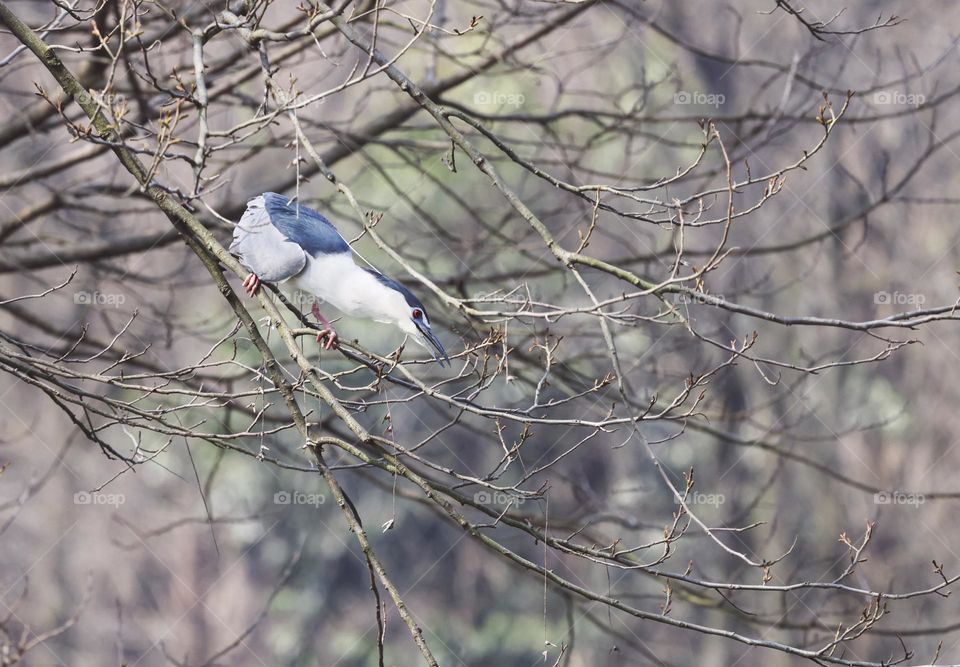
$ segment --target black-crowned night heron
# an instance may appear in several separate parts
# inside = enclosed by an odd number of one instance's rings
[[[272,283],[289,283],[292,287],[316,297],[311,310],[324,327],[317,337],[318,342],[326,337],[326,350],[336,344],[337,335],[329,321],[320,313],[318,302],[328,303],[346,315],[395,325],[426,349],[442,364],[450,362],[442,345],[431,329],[425,307],[409,289],[374,269],[358,266],[354,261],[352,249],[329,220],[316,211],[277,193],[265,193],[249,201],[245,212],[235,229],[230,250],[250,272],[243,283],[246,292],[253,297],[262,281]]]

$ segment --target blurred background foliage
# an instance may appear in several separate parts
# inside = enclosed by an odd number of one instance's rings
[[[201,434],[245,434],[231,451],[212,442],[114,423],[100,435],[117,446],[163,452],[146,466],[107,460],[40,392],[9,373],[0,374],[0,589],[11,641],[70,623],[22,658],[25,665],[378,665],[376,608],[362,552],[263,374],[259,356],[192,253],[174,238],[131,253],[72,256],[84,243],[113,244],[170,227],[107,151],[45,173],[32,172],[90,149],[54,115],[3,141],[0,199],[0,239],[0,300],[44,290],[79,269],[69,286],[41,300],[2,305],[0,325],[5,337],[63,351],[80,337],[109,342],[162,372],[191,367],[208,349],[221,365],[197,370],[193,380],[242,397],[176,411],[175,420]],[[836,112],[847,90],[858,92],[821,151],[787,176],[783,191],[731,226],[727,259],[695,290],[772,313],[865,321],[956,302],[956,35],[960,7],[946,0],[849,2],[832,28],[868,26],[893,15],[907,19],[874,32],[817,37],[775,2],[591,2],[571,20],[436,98],[482,123],[518,155],[566,182],[627,188],[664,202],[664,209],[619,199],[619,211],[599,210],[587,253],[658,281],[669,277],[679,232],[661,216],[673,201],[706,192],[704,218],[723,220],[727,177],[715,141],[691,177],[659,185],[698,159],[711,119],[733,160],[735,178],[782,170],[820,142],[824,86]],[[725,343],[758,335],[753,354],[817,372],[742,360],[712,377],[696,417],[642,423],[644,435],[676,484],[693,468],[698,516],[743,552],[759,558],[790,554],[772,570],[771,585],[833,581],[851,562],[842,534],[858,544],[870,521],[877,523],[864,560],[845,584],[872,590],[914,591],[938,585],[931,560],[957,573],[958,337],[952,320],[883,335],[918,341],[886,355],[888,343],[867,331],[784,325],[666,294],[689,324],[656,317],[665,307],[651,295],[622,304],[634,321],[616,327],[616,344],[635,405],[671,400],[689,376],[709,372],[730,355],[691,332]],[[629,616],[547,585],[543,577],[501,558],[448,520],[412,486],[328,447],[329,460],[387,569],[441,665],[788,665],[803,659]],[[529,225],[470,163],[431,119],[421,111],[374,133],[377,123],[411,100],[384,76],[377,75],[297,110],[305,132],[366,210],[384,213],[375,228],[386,244],[450,295],[493,310],[535,302],[572,309],[589,303]],[[497,467],[508,445],[523,440],[522,454],[496,482],[508,486],[569,450],[522,488],[542,493],[509,509],[535,526],[601,548],[659,541],[680,508],[628,427],[608,429],[577,448],[586,428],[463,416],[448,405],[385,382],[365,392],[373,373],[305,338],[302,349],[328,373],[344,373],[334,392],[370,432],[416,451],[437,466],[481,477]],[[191,192],[192,170],[185,160],[164,159],[155,177],[186,197],[223,243],[250,196],[273,189],[299,197],[332,218],[361,255],[418,291],[451,353],[477,346],[496,330],[505,342],[490,349],[491,382],[475,395],[455,380],[448,389],[485,406],[516,410],[529,405],[544,367],[543,344],[556,345],[556,366],[541,400],[586,393],[553,416],[594,419],[624,407],[614,386],[590,391],[612,369],[596,316],[469,318],[445,304],[375,244],[344,197],[310,166],[284,117],[210,156],[206,192]],[[387,2],[380,49],[396,54],[413,35],[406,14],[435,23],[397,62],[423,88],[465,72],[574,4],[529,2]],[[869,599],[816,588],[750,595],[679,585],[670,593],[670,617],[808,649],[827,643],[839,624],[850,628]],[[876,662],[900,655],[901,636],[918,664],[959,662],[956,598],[934,594],[903,600],[837,657]],[[586,588],[658,614],[667,603],[664,579],[560,552],[467,506],[461,509],[502,545]],[[456,122],[563,246],[574,250],[594,215],[593,190],[580,199],[530,172],[465,123]],[[197,30],[208,24],[221,3],[110,1],[97,20],[107,27],[128,4],[140,14],[154,72],[191,80],[190,39],[163,7]],[[235,78],[259,63],[232,32],[205,47],[211,94],[210,125],[220,131],[249,119],[264,97],[264,77]],[[277,65],[277,82],[305,96],[335,88],[366,56],[336,34],[300,46]],[[665,569],[711,581],[761,584],[761,572],[728,555],[695,526],[673,544]],[[141,73],[114,82],[146,162],[168,100]],[[51,95],[56,85],[27,52],[0,69],[0,104],[9,123],[21,122],[38,101],[34,81]],[[387,325],[345,320],[337,323],[342,338],[387,355],[404,340]],[[386,599],[386,665],[421,663],[410,635]],[[701,267],[723,235],[723,224],[687,228],[684,274]],[[582,270],[598,299],[614,298],[635,288],[599,270]],[[327,406],[304,390],[300,404],[323,432],[344,433]],[[8,3],[31,26],[51,20],[60,5],[34,1]],[[295,3],[256,3],[272,30],[299,17]],[[141,401],[142,392],[84,379],[77,386],[117,401]],[[82,21],[49,39],[69,46],[89,39],[89,26]],[[839,10],[834,3],[810,0],[804,16],[826,20]],[[191,109],[177,131],[192,154],[197,114]],[[738,213],[758,202],[761,183],[734,194]],[[260,327],[278,358],[287,359],[278,334],[263,320]],[[74,70],[103,54],[63,51]],[[52,211],[25,221],[24,211],[51,196]],[[496,504],[491,491],[464,484],[463,494]],[[917,503],[884,503],[886,493],[920,494]],[[442,370],[414,365],[413,372],[444,383]],[[84,303],[77,294],[111,296],[113,302]],[[144,68],[136,49],[121,67]],[[0,57],[18,45],[4,32]],[[682,95],[721,102],[685,105]],[[273,61],[289,44],[269,43]],[[355,22],[369,36],[370,16]]]

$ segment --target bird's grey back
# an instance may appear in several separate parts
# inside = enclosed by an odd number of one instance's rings
[[[299,245],[311,255],[349,253],[350,247],[330,221],[318,212],[298,202],[291,202],[285,195],[269,192],[262,195],[265,208],[273,225],[289,239]]]
[[[235,228],[230,251],[238,257],[243,265],[263,280],[269,282],[280,282],[298,274],[305,266],[308,254],[314,257],[333,254],[350,253],[350,247],[333,226],[324,216],[306,206],[290,202],[288,198],[276,193],[269,192],[249,200],[245,213]]]

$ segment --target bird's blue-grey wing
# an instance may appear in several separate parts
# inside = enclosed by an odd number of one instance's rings
[[[292,201],[284,195],[269,192],[262,195],[264,206],[272,223],[284,236],[297,244],[313,257],[350,253],[351,248],[328,219],[316,211],[296,201]]]
[[[246,210],[234,231],[230,252],[237,256],[242,264],[262,280],[268,282],[279,282],[294,276],[304,268],[307,258],[305,249],[282,232],[273,222],[266,205],[264,195],[249,201]]]

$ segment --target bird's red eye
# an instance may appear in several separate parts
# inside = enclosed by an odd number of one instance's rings
[[[423,312],[419,308],[415,308],[412,312],[412,317],[415,319],[419,319],[423,316]]]

